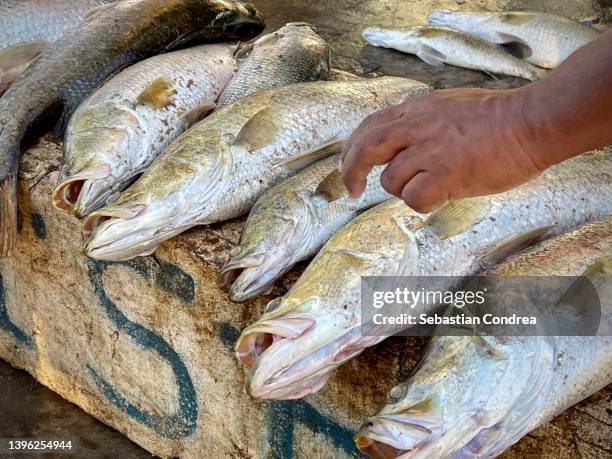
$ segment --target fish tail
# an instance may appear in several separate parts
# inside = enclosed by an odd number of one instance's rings
[[[13,168],[9,175],[3,178],[0,184],[0,257],[7,257],[12,254],[17,238],[17,168]]]
[[[17,186],[19,159],[20,144],[22,136],[19,129],[14,129],[10,122],[7,122],[2,125],[0,123],[0,258],[11,256],[17,237],[18,214],[17,197]]]

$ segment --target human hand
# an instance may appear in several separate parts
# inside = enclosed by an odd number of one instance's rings
[[[520,91],[499,91],[479,89],[453,89],[433,92],[414,100],[379,111],[366,118],[353,133],[345,145],[341,169],[344,181],[352,197],[358,197],[365,188],[367,176],[374,165],[388,164],[380,178],[385,191],[404,200],[408,206],[419,212],[429,212],[449,200],[473,196],[493,194],[507,190],[527,181],[550,165],[541,149],[544,144],[550,149],[555,149],[554,142],[543,142],[535,136],[536,128],[527,117],[529,103]]]

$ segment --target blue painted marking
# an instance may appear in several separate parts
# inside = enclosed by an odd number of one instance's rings
[[[15,324],[12,321],[9,315],[6,305],[5,290],[2,276],[0,273],[0,327],[13,336],[15,340],[21,344],[28,347],[33,347],[34,344],[31,338]]]
[[[43,217],[40,213],[36,212],[31,212],[31,225],[34,232],[37,238],[41,239],[45,239],[47,234],[46,225]]]
[[[164,416],[147,412],[129,401],[119,393],[99,375],[91,364],[86,365],[94,382],[109,401],[129,416],[148,427],[152,428],[157,434],[166,438],[175,439],[191,435],[197,426],[198,409],[196,396],[192,381],[187,368],[173,348],[162,338],[151,331],[126,318],[107,294],[104,288],[102,278],[104,272],[111,263],[93,261],[88,264],[90,278],[97,296],[106,313],[119,330],[129,336],[138,344],[144,348],[153,350],[169,363],[173,371],[178,389],[179,410],[177,414],[169,416]],[[134,261],[123,264],[131,267],[140,274],[146,277],[150,277],[150,271],[147,267],[147,262]]]
[[[353,441],[353,432],[332,419],[324,415],[304,400],[294,401],[272,401],[267,403],[266,432],[266,440],[272,451],[272,458],[277,459],[289,459],[293,457],[294,433],[295,422],[305,426],[314,433],[319,433],[330,439],[333,444],[352,457],[363,457],[356,447]],[[234,345],[240,334],[239,330],[230,324],[222,321],[218,326],[218,335],[222,344],[228,351],[233,352]]]

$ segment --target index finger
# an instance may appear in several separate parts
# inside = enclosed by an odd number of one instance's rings
[[[406,148],[410,143],[410,136],[405,121],[401,119],[386,124],[377,126],[359,134],[358,138],[349,146],[342,159],[340,167],[342,177],[351,197],[357,197],[363,193],[367,184],[367,177],[374,166],[387,163],[398,153]]]

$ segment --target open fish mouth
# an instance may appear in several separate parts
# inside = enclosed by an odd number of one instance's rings
[[[359,353],[375,341],[380,341],[379,337],[363,337],[359,326],[347,327],[346,318],[340,314],[327,318],[333,323],[327,324],[319,323],[307,313],[286,313],[282,315],[258,322],[244,330],[235,347],[237,357],[249,370],[247,381],[247,391],[253,398],[276,399],[289,399],[300,398],[320,390],[326,383],[333,369]],[[269,307],[276,308],[280,303],[280,299],[270,303]]]
[[[100,206],[104,204],[104,196],[92,200],[88,203],[82,203],[83,197],[93,189],[98,181],[107,178],[110,173],[110,166],[106,165],[96,167],[87,168],[61,182],[52,193],[52,204],[59,210],[69,213],[74,213],[79,217],[85,216],[89,212],[93,211],[96,206]]]
[[[378,415],[367,419],[354,437],[354,441],[358,449],[363,453],[374,459],[383,459],[401,457],[410,457],[435,437],[434,427],[417,415],[390,414],[388,415]]]
[[[220,278],[220,285],[229,290],[229,296],[231,301],[240,302],[268,293],[272,288],[278,272],[282,267],[279,263],[275,263],[265,252],[252,250],[246,251],[231,258],[221,271]]]

